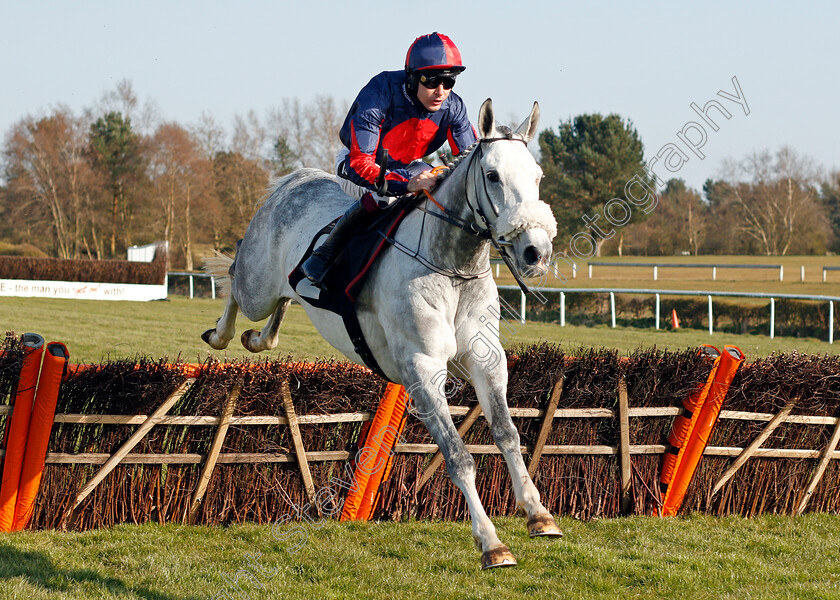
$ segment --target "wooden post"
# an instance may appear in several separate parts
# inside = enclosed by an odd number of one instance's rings
[[[240,385],[236,384],[226,400],[218,427],[203,466],[197,487],[193,495],[189,511],[188,522],[194,525],[202,501],[223,445],[240,392]]]
[[[716,494],[725,484],[761,446],[771,434],[784,420],[788,416],[799,399],[797,396],[787,402],[777,415],[775,415],[753,442],[752,442],[744,449],[733,463],[723,474],[716,483],[712,491],[712,495]]]
[[[281,388],[284,408],[288,421],[288,425],[295,449],[296,456],[303,480],[304,486],[310,505],[314,507],[320,516],[320,510],[315,504],[315,490],[304,447],[297,419],[292,400],[288,381],[283,381]]]
[[[625,515],[631,514],[632,510],[630,494],[630,489],[632,481],[632,467],[630,451],[629,412],[629,402],[625,377],[621,373],[618,384],[619,414],[619,429],[620,435],[619,452],[621,472],[621,513]]]
[[[76,519],[76,511],[80,505],[121,461],[148,433],[161,419],[187,392],[195,382],[195,378],[189,378],[179,385],[173,393],[156,409],[130,437],[105,463],[88,483],[80,491],[71,507],[66,512],[64,518],[64,528],[72,527]]]
[[[531,456],[528,467],[528,474],[533,480],[549,434],[550,433],[556,411],[562,393],[564,382],[564,377],[561,373],[553,387],[541,426]]]
[[[802,499],[796,514],[801,515],[804,511],[808,503],[813,492],[821,480],[834,452],[840,440],[840,419],[835,426],[831,439],[824,449],[816,470]]]
[[[439,449],[433,457],[431,461],[422,475],[417,485],[417,492],[429,481],[436,471],[444,461],[444,457]],[[463,438],[466,433],[481,414],[482,410],[480,404],[476,403],[468,411],[464,419],[459,425],[457,429],[459,436]]]

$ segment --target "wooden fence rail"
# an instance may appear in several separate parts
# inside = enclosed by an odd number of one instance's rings
[[[279,517],[300,518],[301,506],[319,509],[326,496],[341,502],[385,384],[368,373],[332,364],[315,366],[294,364],[182,366],[140,361],[71,372],[63,386],[33,522],[34,527],[101,527],[123,522],[172,521],[191,523],[273,522]],[[550,511],[585,518],[623,514],[655,514],[660,497],[659,463],[673,419],[682,411],[681,401],[706,377],[706,363],[690,350],[676,355],[652,352],[624,359],[603,352],[569,358],[553,348],[530,348],[509,362],[509,411],[520,432],[522,457]],[[840,482],[840,361],[830,357],[794,356],[758,362],[740,372],[687,496],[686,510],[722,514],[795,513],[802,510],[840,512],[840,499],[834,491]],[[376,518],[458,519],[467,515],[463,499],[442,471],[443,456],[417,418],[410,417],[394,449],[391,474],[381,485]],[[508,472],[470,387],[453,386],[449,411],[477,466],[477,487],[489,514],[511,514],[516,508]],[[0,370],[0,401],[12,401],[13,367]],[[15,407],[0,404],[0,430]]]
[[[305,480],[308,496],[315,493],[307,465],[311,462],[346,461],[353,457],[350,451],[321,451],[304,449],[299,434],[294,436],[296,453],[220,453],[227,428],[267,425],[290,425],[288,416],[231,416],[239,391],[235,388],[221,416],[160,416],[159,412],[167,410],[185,390],[182,386],[152,415],[56,414],[55,424],[141,425],[134,435],[116,453],[47,453],[46,464],[71,464],[108,465],[110,471],[117,465],[206,465],[194,503],[200,502],[214,465],[236,464],[297,463]],[[581,456],[622,456],[622,488],[625,494],[629,485],[631,456],[663,454],[666,448],[664,444],[630,444],[629,418],[664,418],[679,415],[680,407],[627,407],[625,411],[600,408],[555,408],[562,388],[561,384],[552,395],[553,420],[545,419],[546,410],[531,408],[510,408],[513,417],[542,419],[543,426],[535,448],[520,446],[521,454],[533,456],[528,470],[535,473],[540,456],[574,455]],[[840,459],[840,450],[836,450],[840,418],[834,417],[789,414],[791,406],[786,405],[778,414],[761,412],[721,411],[720,420],[772,422],[774,427],[785,423],[835,427],[830,446],[823,448],[760,448],[767,435],[759,437],[749,448],[718,446],[708,446],[704,456],[739,457],[749,450],[748,458],[820,459],[819,466],[803,502],[817,484],[829,461]],[[220,428],[208,454],[188,453],[168,453],[164,454],[134,453],[129,452],[153,426],[207,426]],[[622,421],[619,444],[614,445],[546,445],[547,429],[559,419],[593,419],[618,419]],[[371,421],[374,415],[370,411],[327,415],[294,415],[295,428],[313,424],[333,424]],[[420,454],[437,455],[437,444],[398,443],[393,450],[397,454]],[[449,406],[449,413],[454,416],[471,416],[467,426],[484,415],[475,407]],[[496,445],[467,444],[467,450],[474,455],[501,455]],[[78,506],[106,476],[106,472],[89,481],[74,506]],[[0,416],[12,414],[13,407],[0,405]],[[433,473],[433,468],[421,481],[420,488]],[[443,460],[439,459],[432,463],[436,469]],[[0,459],[6,452],[0,448]],[[727,479],[732,476],[733,472],[727,472]]]

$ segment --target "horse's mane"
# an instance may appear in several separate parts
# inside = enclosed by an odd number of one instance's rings
[[[449,164],[447,169],[443,169],[438,175],[437,182],[439,186],[454,171],[457,166],[466,160],[469,156],[478,146],[483,140],[479,139],[471,145],[466,148]],[[497,126],[495,129],[495,134],[492,139],[523,140],[522,136],[514,132],[510,127],[504,126]]]

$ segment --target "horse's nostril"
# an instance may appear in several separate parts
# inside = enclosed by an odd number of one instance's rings
[[[531,265],[535,265],[540,262],[541,257],[540,253],[535,246],[531,245],[525,249],[524,253],[524,257],[526,264]]]

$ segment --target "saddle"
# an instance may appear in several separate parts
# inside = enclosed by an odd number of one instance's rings
[[[384,379],[388,380],[375,360],[362,332],[356,311],[356,300],[373,265],[386,247],[404,219],[418,204],[414,196],[406,196],[399,199],[367,226],[357,231],[338,255],[328,269],[321,289],[313,286],[301,271],[301,267],[321,241],[331,232],[338,219],[326,225],[314,237],[297,265],[288,276],[289,283],[302,300],[314,307],[330,311],[340,316],[357,353],[363,360],[365,365]]]

